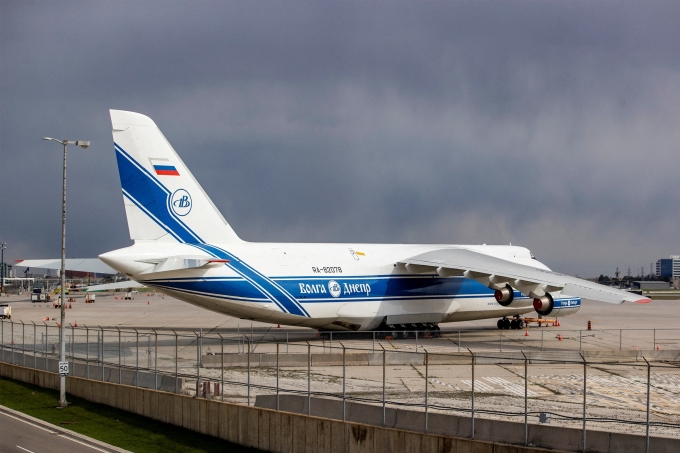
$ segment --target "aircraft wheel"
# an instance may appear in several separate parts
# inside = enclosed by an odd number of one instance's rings
[[[499,329],[503,329],[503,319],[499,319],[497,323],[497,328]]]
[[[507,330],[511,328],[511,322],[509,319],[505,318],[503,318],[503,329]]]
[[[524,329],[526,325],[524,321],[522,319],[518,319],[517,323],[518,327],[519,330]]]

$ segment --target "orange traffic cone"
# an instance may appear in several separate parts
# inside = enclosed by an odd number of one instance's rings
[[[150,301],[147,301],[147,305],[150,305]]]
[[[71,309],[72,308],[72,304],[69,304],[69,307],[67,308]]]
[[[529,336],[528,331],[528,329],[527,329],[524,336],[526,337]]]
[[[660,347],[659,343],[657,343],[656,346],[656,350],[659,351],[661,350]]]
[[[558,340],[561,341],[562,341],[562,337],[561,333],[559,334],[558,335]]]
[[[638,350],[638,346],[636,344],[635,346],[635,350]]]
[[[43,320],[45,321],[49,321],[49,317],[47,317]]]
[[[78,327],[77,321],[74,322],[74,327]]]
[[[61,327],[61,324],[59,323],[56,324],[58,325],[56,326]]]
[[[280,328],[280,324],[279,325],[278,323],[277,328]]]

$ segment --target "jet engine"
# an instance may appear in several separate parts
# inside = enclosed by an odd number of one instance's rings
[[[542,316],[547,316],[560,317],[570,315],[578,311],[580,307],[580,298],[558,298],[557,303],[551,294],[547,293],[545,295],[539,298],[534,298],[533,302],[533,306],[537,313]]]
[[[514,291],[512,287],[508,284],[503,287],[499,288],[495,290],[494,295],[497,302],[503,307],[522,308],[531,306],[531,299],[521,298],[515,299],[514,295]]]

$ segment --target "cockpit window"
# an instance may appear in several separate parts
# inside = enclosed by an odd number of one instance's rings
[[[531,251],[530,252],[531,259],[537,260],[537,259]]]

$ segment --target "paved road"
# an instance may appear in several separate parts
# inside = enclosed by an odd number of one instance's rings
[[[122,450],[100,446],[88,445],[87,440],[73,437],[59,428],[51,429],[49,424],[40,424],[0,411],[0,452],[15,453],[76,453],[113,452]]]

